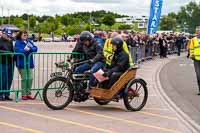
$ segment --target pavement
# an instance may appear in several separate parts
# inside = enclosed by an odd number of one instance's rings
[[[160,91],[161,88],[158,85],[157,75],[159,75],[159,70],[168,63],[177,57],[172,56],[167,59],[155,59],[142,63],[140,67],[137,72],[137,77],[142,78],[147,82],[148,86],[149,95],[147,103],[143,110],[138,112],[130,112],[126,110],[124,106],[122,100],[118,103],[111,102],[111,103],[105,106],[100,106],[96,104],[93,100],[89,100],[83,103],[72,103],[67,107],[64,110],[54,111],[48,108],[43,102],[38,99],[31,101],[24,101],[20,100],[18,103],[12,102],[0,102],[0,131],[3,133],[30,133],[28,132],[37,133],[89,133],[157,133],[193,133],[192,129],[184,122],[174,109],[170,107],[163,97],[162,93]],[[39,48],[43,50],[51,51],[55,50],[63,52],[68,50],[65,44],[50,44],[40,44]],[[15,94],[12,94],[13,99]]]
[[[160,73],[160,78],[161,84],[163,89],[167,95],[176,105],[181,110],[183,115],[182,116],[191,126],[199,132],[200,132],[200,105],[199,100],[200,102],[200,96],[197,95],[198,91],[198,87],[196,78],[196,74],[194,70],[193,61],[189,59],[187,59],[186,56],[174,59],[164,66]]]

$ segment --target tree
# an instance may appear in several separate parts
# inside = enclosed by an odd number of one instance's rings
[[[70,17],[66,15],[65,15],[61,17],[61,23],[66,26],[72,24],[70,23],[74,23],[72,21],[74,20],[70,19]]]
[[[29,21],[31,30],[32,28],[33,30],[36,25],[36,18],[34,16],[30,16]]]
[[[18,27],[20,28],[24,28],[24,20],[23,19],[18,17],[19,18],[14,18],[12,23]]]
[[[83,28],[79,25],[73,25],[71,26],[72,25],[66,27],[67,34],[71,35],[80,34],[83,30]]]
[[[103,23],[104,24],[108,26],[111,26],[115,24],[115,19],[112,15],[108,14],[104,16],[102,21]]]
[[[176,17],[172,15],[167,15],[169,16],[163,16],[161,20],[160,27],[161,30],[176,30]]]
[[[28,14],[25,13],[20,17],[24,20],[28,20]]]
[[[122,24],[124,25],[121,25],[117,28],[120,30],[126,30],[131,29],[131,26],[126,24]]]
[[[191,2],[187,5],[180,8],[182,9],[178,12],[177,19],[179,24],[180,24],[182,28],[185,27],[185,22],[188,26],[189,30],[189,32],[194,33],[195,31],[196,26],[200,25],[200,3],[198,4],[195,2]]]

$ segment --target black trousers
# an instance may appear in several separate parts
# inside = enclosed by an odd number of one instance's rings
[[[199,90],[200,93],[200,61],[194,60],[194,66],[196,74],[198,84]]]
[[[181,46],[177,46],[178,50],[177,55],[180,56],[181,52]]]
[[[119,72],[116,72],[112,73],[111,77],[109,78],[110,79],[101,83],[100,84],[100,88],[110,89],[112,86],[113,84],[114,86],[114,84],[120,77],[123,73]]]

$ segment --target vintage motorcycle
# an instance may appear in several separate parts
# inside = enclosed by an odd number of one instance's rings
[[[88,83],[90,75],[90,72],[86,72],[82,74],[77,74],[73,73],[76,66],[89,62],[87,61],[74,62],[72,63],[68,61],[67,62],[55,63],[56,67],[61,68],[63,72],[57,72],[50,74],[51,78],[46,84],[43,91],[43,98],[46,105],[50,108],[54,110],[59,110],[63,109],[69,105],[72,101],[79,102],[83,102],[90,99],[94,99],[95,102],[100,105],[105,105],[112,101],[117,102],[122,99],[126,108],[131,111],[140,111],[145,105],[147,101],[148,96],[147,83],[142,79],[135,78],[137,67],[131,67],[123,74],[119,78],[110,89],[99,88],[99,84],[89,92],[87,91]]]

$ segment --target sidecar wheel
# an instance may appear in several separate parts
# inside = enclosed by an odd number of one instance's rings
[[[126,91],[123,97],[124,102],[125,106],[128,110],[135,111],[140,111],[145,105],[147,101],[148,95],[148,91],[146,85],[143,81],[138,79],[133,79],[135,80],[131,80],[128,84],[126,88]]]

